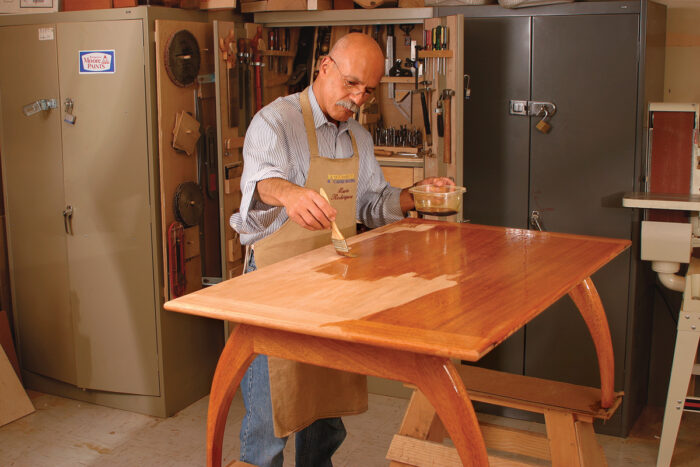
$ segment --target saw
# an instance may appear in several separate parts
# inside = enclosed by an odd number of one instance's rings
[[[179,185],[176,190],[173,206],[176,219],[187,227],[198,225],[202,217],[204,209],[204,197],[199,185],[194,182],[186,182]]]
[[[167,74],[173,83],[180,87],[185,87],[194,83],[199,72],[201,60],[200,51],[197,40],[191,32],[183,29],[174,33],[168,38],[165,49],[165,58],[164,62]]]

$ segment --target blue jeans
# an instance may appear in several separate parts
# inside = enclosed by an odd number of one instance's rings
[[[288,437],[278,438],[274,436],[267,355],[258,355],[251,364],[244,376],[240,386],[246,410],[240,433],[240,460],[261,467],[281,467],[283,463],[283,451]],[[297,467],[332,467],[331,457],[346,437],[346,430],[340,418],[319,419],[295,435],[295,462]],[[256,269],[252,252],[246,273]]]

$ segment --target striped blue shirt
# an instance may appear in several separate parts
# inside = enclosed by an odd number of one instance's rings
[[[271,178],[281,178],[300,186],[305,185],[309,167],[309,150],[306,132],[301,112],[300,97],[297,93],[276,100],[259,111],[253,119],[246,134],[243,150],[244,166],[241,182],[242,199],[239,211],[231,216],[230,225],[239,233],[242,245],[252,244],[278,230],[288,218],[285,208],[265,204],[254,196],[257,181]],[[399,201],[400,189],[390,186],[386,181],[376,160],[371,135],[353,118],[336,126],[327,119],[319,106],[311,89],[309,95],[317,136],[320,156],[334,158],[350,158],[353,153],[352,144],[348,129],[352,130],[357,143],[359,154],[359,166],[356,218],[369,227],[377,227],[403,218]]]

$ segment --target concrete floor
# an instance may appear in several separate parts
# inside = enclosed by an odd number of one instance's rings
[[[0,428],[0,466],[54,467],[65,466],[201,466],[205,464],[205,429],[208,398],[203,398],[172,417],[163,419],[122,411],[30,391],[36,412]],[[370,394],[370,410],[365,414],[344,419],[349,436],[334,457],[334,465],[369,467],[389,465],[384,458],[390,441],[400,423],[408,400]],[[599,441],[605,451],[610,466],[651,466],[655,464],[662,417],[661,408],[649,408],[643,414],[628,439],[599,435]],[[700,466],[700,414],[685,413],[674,455],[673,466]],[[238,431],[243,413],[243,402],[238,395],[233,402],[228,422],[224,445],[224,466],[238,455]],[[485,421],[544,432],[540,424],[483,415]],[[285,466],[293,465],[293,442],[289,442],[285,455]]]

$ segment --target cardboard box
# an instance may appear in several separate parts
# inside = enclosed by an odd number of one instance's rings
[[[113,8],[119,8],[134,7],[138,6],[138,1],[136,0],[113,0]]]
[[[55,12],[59,11],[59,0],[0,0],[0,14],[23,14],[38,13]]]
[[[255,0],[241,0],[241,13],[250,13],[266,11],[306,10],[325,10],[332,9],[332,0],[265,0],[261,1]]]

